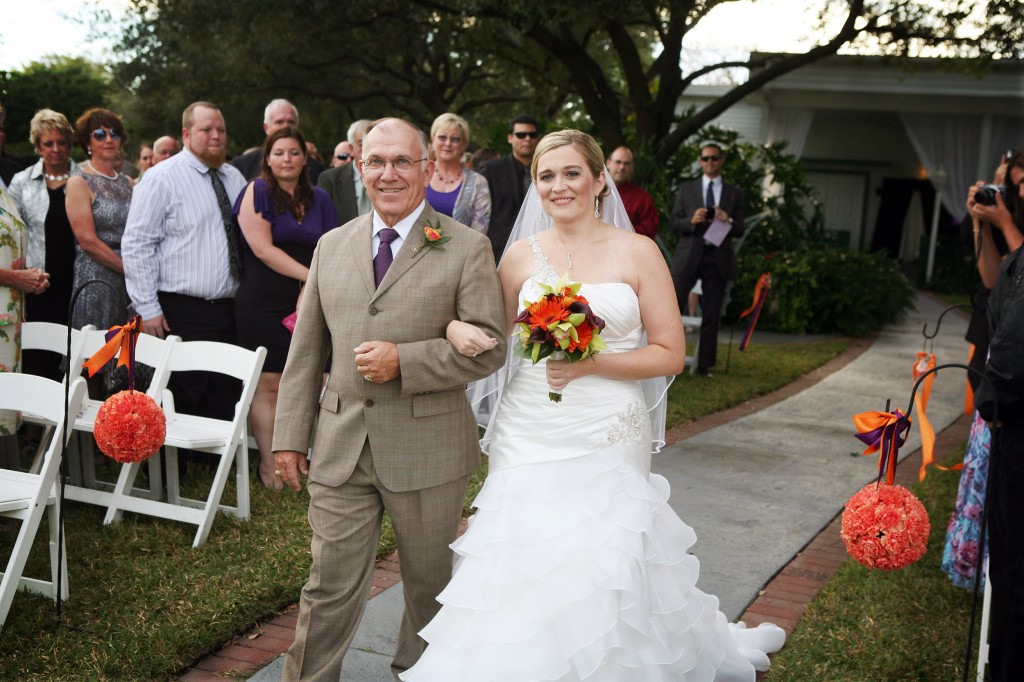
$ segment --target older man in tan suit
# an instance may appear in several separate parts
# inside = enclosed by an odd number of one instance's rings
[[[309,475],[309,521],[313,531],[311,576],[302,592],[296,638],[287,655],[282,680],[339,680],[344,656],[361,618],[369,591],[382,514],[386,509],[396,529],[406,604],[392,669],[397,673],[415,663],[426,644],[417,634],[440,609],[435,599],[451,577],[451,542],[455,539],[469,474],[479,465],[478,429],[465,393],[466,384],[494,372],[505,359],[505,343],[476,357],[462,356],[445,339],[446,327],[453,318],[476,324],[494,338],[505,339],[501,294],[488,238],[434,211],[425,203],[425,188],[434,170],[427,158],[426,139],[418,129],[396,118],[377,121],[365,137],[360,169],[375,210],[324,236],[314,255],[280,389],[274,443],[279,476],[293,489],[300,490],[300,473]],[[431,242],[423,228],[439,225],[444,243]],[[321,393],[322,376],[329,353],[333,357],[330,375]],[[311,460],[305,458],[317,416],[316,432]]]

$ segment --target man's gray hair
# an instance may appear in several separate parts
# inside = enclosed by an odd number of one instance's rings
[[[282,98],[272,100],[266,107],[264,114],[264,125],[270,125],[272,111],[281,106],[287,106],[291,108],[294,114],[297,127],[299,122],[299,113],[296,107],[289,101]]]
[[[354,148],[356,145],[356,138],[360,136],[364,137],[368,129],[372,123],[372,121],[368,119],[362,119],[356,121],[350,125],[347,131],[347,140]]]

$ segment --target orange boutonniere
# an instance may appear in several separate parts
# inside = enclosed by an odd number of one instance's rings
[[[413,253],[417,253],[420,249],[429,247],[444,250],[442,245],[452,238],[443,234],[443,230],[439,220],[433,227],[428,223],[423,229],[424,237],[422,243],[413,247]]]

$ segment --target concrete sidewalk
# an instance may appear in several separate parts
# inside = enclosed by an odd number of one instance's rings
[[[771,600],[762,598],[744,617],[753,624],[773,618],[791,630],[804,602],[812,597],[844,557],[837,533],[820,533],[833,522],[848,497],[875,477],[875,459],[858,456],[863,447],[853,436],[852,414],[883,409],[888,398],[894,408],[906,409],[912,385],[911,372],[916,353],[924,348],[922,326],[927,322],[931,330],[944,305],[920,294],[915,309],[900,323],[889,325],[859,357],[814,385],[765,408],[739,416],[669,446],[653,461],[653,471],[666,477],[672,486],[671,506],[697,533],[698,541],[692,552],[701,560],[700,588],[719,597],[721,610],[731,619],[739,618],[767,584],[783,582],[784,598],[775,601],[790,603],[789,610],[772,611]],[[345,679],[363,682],[394,682],[389,669],[403,604],[401,589],[387,589],[370,600],[359,631],[345,661]],[[936,432],[941,432],[963,413],[964,371],[948,370],[936,377],[928,413]],[[933,348],[940,364],[966,361],[965,317],[947,314]],[[250,679],[260,682],[278,681],[283,658],[276,658]],[[202,663],[181,680],[219,679]],[[916,426],[903,450],[904,456],[920,448]],[[790,569],[801,549],[813,569]],[[920,460],[902,464],[901,476],[914,478]],[[682,376],[683,381],[705,380]]]

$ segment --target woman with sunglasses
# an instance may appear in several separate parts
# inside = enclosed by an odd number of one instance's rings
[[[485,234],[488,230],[491,212],[491,198],[487,180],[475,171],[464,168],[462,160],[469,143],[470,126],[463,117],[446,112],[435,119],[431,128],[430,150],[435,159],[435,171],[426,190],[426,199],[435,211],[450,216],[459,222]]]
[[[35,292],[27,291],[24,304],[24,320],[67,324],[69,303],[71,295],[75,254],[75,241],[65,208],[65,189],[70,178],[81,173],[70,155],[74,132],[68,120],[63,114],[49,109],[40,109],[30,121],[30,139],[40,158],[35,165],[16,174],[10,184],[10,192],[27,227],[28,237],[25,267],[39,274],[48,284]],[[24,372],[58,380],[62,377],[60,358],[43,351],[29,351],[24,356],[22,366]]]
[[[80,293],[72,315],[73,325],[77,328],[90,323],[101,329],[126,322],[128,300],[120,251],[120,244],[127,218],[132,192],[132,181],[116,170],[122,144],[127,138],[121,118],[110,110],[94,108],[85,112],[76,122],[76,140],[90,159],[81,165],[82,174],[68,182],[67,201],[68,216],[78,244],[75,266],[74,286],[76,290],[86,282],[97,279],[106,282],[118,292],[116,296],[106,287],[91,285]],[[123,371],[107,373],[106,389],[113,392],[116,383],[123,382]]]
[[[252,349],[265,346],[267,354],[251,405],[253,431],[261,456],[259,475],[265,487],[280,490],[285,486],[275,472],[275,459],[272,448],[278,390],[291,340],[290,330],[282,321],[296,311],[316,245],[322,235],[340,224],[334,205],[326,191],[312,185],[306,169],[308,150],[305,140],[297,128],[286,126],[271,133],[262,145],[260,176],[250,182],[235,203],[233,212],[242,234],[243,271],[235,299],[235,316],[239,345]]]

